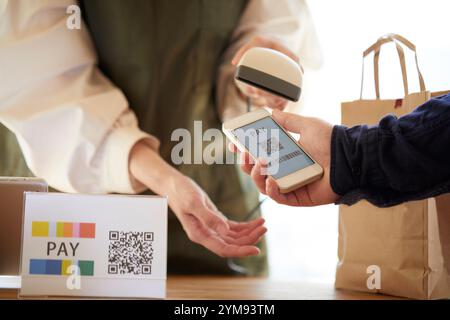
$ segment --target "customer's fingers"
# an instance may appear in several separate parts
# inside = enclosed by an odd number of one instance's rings
[[[302,128],[304,128],[307,124],[306,120],[307,118],[296,114],[285,112],[280,111],[276,109],[272,112],[272,116],[282,127],[291,132],[297,133],[301,133]]]
[[[305,186],[295,191],[296,198],[297,198],[300,204],[300,205],[305,207],[308,206],[312,206],[316,205],[311,198],[308,190],[308,186]]]
[[[243,152],[239,153],[239,159],[238,163],[239,163],[241,168],[246,174],[250,175],[252,169],[255,163],[255,162],[248,152]],[[238,153],[239,151],[238,147],[234,144],[231,141],[228,145],[228,147],[231,152]]]
[[[261,193],[266,194],[266,181],[267,175],[263,172],[266,171],[266,167],[265,169],[266,164],[263,159],[258,159],[255,165],[252,169],[250,174],[258,189]]]
[[[230,151],[234,153],[238,153],[239,151],[239,150],[235,144],[231,142],[229,142],[228,145],[229,152]]]
[[[271,177],[270,176],[267,180],[266,185],[266,192],[269,197],[278,203],[291,206],[299,206],[300,204],[294,192],[290,192],[285,194],[281,193],[277,184],[275,180]]]
[[[243,171],[247,174],[250,175],[254,166],[254,162],[253,160],[247,152],[243,152],[240,156],[240,166]]]

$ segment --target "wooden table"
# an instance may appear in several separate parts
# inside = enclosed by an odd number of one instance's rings
[[[359,299],[395,299],[395,297],[381,295],[360,293],[334,289],[333,284],[325,284],[279,281],[263,278],[241,278],[219,277],[190,277],[186,276],[169,277],[168,282],[168,291],[167,295],[168,299],[232,299],[240,300],[243,299],[266,300],[328,300]]]
[[[266,278],[256,278],[205,276],[169,276],[167,286],[167,299],[193,300],[200,299],[221,299],[225,300],[232,299],[240,300],[244,299],[265,300],[269,299],[280,300],[308,300],[312,299],[316,300],[370,299],[397,299],[394,297],[381,295],[360,293],[341,290],[335,290],[332,284],[321,284],[280,281],[276,281]],[[17,299],[17,290],[9,289],[0,289],[0,299]]]

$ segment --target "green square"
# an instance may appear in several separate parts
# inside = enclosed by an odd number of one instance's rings
[[[78,263],[79,269],[80,267],[80,272],[81,276],[93,276],[94,274],[94,261],[87,261],[79,260]]]

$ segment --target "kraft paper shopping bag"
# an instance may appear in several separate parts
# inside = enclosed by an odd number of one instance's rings
[[[450,298],[450,194],[433,198],[410,202],[387,208],[378,208],[365,201],[361,201],[352,206],[340,205],[339,222],[338,262],[335,284],[336,288],[379,293],[418,299]],[[374,52],[374,71],[376,99],[372,100],[362,99],[341,104],[342,125],[351,126],[362,124],[376,125],[382,117],[388,114],[400,116],[408,113],[434,95],[443,94],[426,91],[424,81],[417,62],[416,47],[404,37],[394,34],[386,34],[363,53],[363,58]],[[381,47],[388,42],[395,42],[403,77],[404,96],[400,99],[380,99],[378,72],[378,61]],[[403,45],[414,52],[420,87],[420,92],[409,93]]]

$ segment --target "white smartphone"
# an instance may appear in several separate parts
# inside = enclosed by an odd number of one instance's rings
[[[266,110],[261,108],[238,117],[223,123],[222,129],[225,134],[238,148],[242,152],[248,152],[253,159],[262,158],[268,162],[267,170],[269,175],[273,177],[279,186],[280,192],[287,193],[319,179],[323,174],[323,169],[308,153],[303,150],[298,142],[272,118],[270,113]]]

